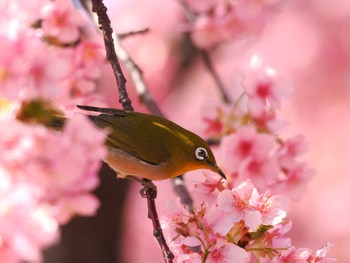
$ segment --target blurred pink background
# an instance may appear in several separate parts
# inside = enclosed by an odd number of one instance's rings
[[[294,86],[294,93],[282,102],[280,118],[288,122],[289,126],[283,130],[282,136],[301,134],[305,135],[309,148],[303,159],[318,173],[308,185],[308,190],[292,208],[290,214],[294,226],[290,234],[295,245],[315,250],[330,241],[336,245],[331,249],[330,256],[336,258],[338,262],[348,262],[348,247],[350,247],[350,214],[347,202],[350,198],[350,167],[347,155],[350,149],[350,51],[350,0],[331,1],[327,0],[287,0],[281,1],[280,12],[273,16],[260,36],[249,40],[225,44],[211,53],[215,65],[227,89],[232,93],[237,80],[234,74],[239,66],[246,62],[254,54],[259,55],[266,63],[291,79]],[[149,33],[128,38],[123,43],[135,61],[141,68],[151,91],[165,114],[171,119],[196,132],[201,133],[200,112],[204,103],[210,99],[219,100],[219,95],[211,77],[206,71],[199,58],[188,45],[181,30],[186,20],[178,1],[168,0],[139,1],[135,0],[115,1],[105,1],[116,32],[121,33],[147,28],[151,28]],[[151,221],[147,218],[146,201],[140,198],[138,192],[140,185],[131,185],[124,205],[124,211],[120,208],[128,182],[115,180],[112,173],[105,167],[101,174],[101,187],[97,192],[98,196],[104,196],[94,231],[97,235],[93,239],[85,231],[93,228],[87,222],[85,228],[74,221],[63,230],[63,244],[47,252],[52,262],[77,262],[61,259],[73,253],[85,255],[83,262],[110,262],[102,256],[114,251],[105,245],[106,240],[113,244],[117,259],[123,257],[126,263],[163,262],[160,250],[152,235]],[[166,209],[168,201],[174,198],[169,181],[157,183],[159,194],[157,201],[160,216]],[[107,99],[110,105],[119,106],[114,81],[107,66],[101,85],[102,89],[108,88]],[[138,111],[145,111],[132,89],[132,84],[129,78],[128,85]],[[84,240],[78,241],[79,249],[74,237],[81,235]],[[103,253],[99,255],[92,250],[97,248]],[[122,237],[122,244],[114,245]],[[105,185],[114,191],[106,191]],[[123,227],[114,229],[118,226],[123,222]],[[96,219],[82,219],[83,222]],[[88,249],[83,249],[83,241]],[[96,256],[89,258],[90,253]]]
[[[349,262],[348,249],[350,245],[350,214],[347,202],[350,198],[350,166],[347,155],[350,148],[350,70],[350,0],[331,1],[327,0],[262,0],[257,3],[280,2],[279,11],[274,15],[260,34],[250,38],[222,45],[210,53],[214,64],[229,93],[237,96],[237,69],[248,62],[252,55],[259,55],[265,63],[274,68],[283,75],[289,77],[294,87],[294,92],[289,98],[282,101],[282,110],[279,117],[290,124],[280,135],[287,137],[302,133],[310,146],[303,159],[317,174],[309,183],[307,192],[293,205],[289,216],[294,223],[290,235],[295,246],[316,250],[329,241],[334,244],[329,256],[337,258],[337,262]],[[167,117],[187,128],[201,134],[204,130],[200,118],[204,104],[211,100],[220,100],[219,93],[211,76],[206,70],[200,58],[184,33],[186,22],[184,11],[177,0],[127,0],[121,1],[105,0],[115,32],[122,33],[149,28],[150,32],[123,40],[123,44],[137,64],[143,71],[147,83],[157,102]],[[85,218],[77,217],[62,228],[62,242],[46,251],[45,262],[55,263],[82,262],[119,262],[134,263],[163,262],[161,252],[152,234],[151,222],[147,217],[146,202],[138,193],[140,186],[125,180],[116,180],[113,172],[105,165],[100,173],[101,185],[95,192],[101,200],[101,206],[96,217]],[[119,107],[115,81],[109,65],[104,68],[103,77],[99,85],[101,94],[105,94],[109,105]],[[165,212],[170,201],[175,199],[171,189],[170,181],[156,182],[159,192],[157,202],[160,216]],[[137,111],[147,111],[133,90],[131,78],[127,76],[129,90]],[[192,173],[185,176],[189,179]]]
[[[272,18],[262,34],[254,41],[247,43],[230,44],[224,45],[213,53],[214,62],[227,88],[234,85],[234,80],[231,76],[237,65],[253,54],[259,54],[266,63],[286,75],[292,80],[295,90],[291,97],[283,101],[281,119],[287,120],[291,124],[284,131],[283,135],[304,134],[309,145],[309,149],[304,159],[316,170],[317,176],[312,179],[305,194],[298,203],[294,203],[291,214],[294,226],[290,234],[296,246],[316,249],[329,241],[336,244],[329,254],[340,262],[347,262],[347,251],[350,246],[350,215],[348,201],[350,197],[350,167],[347,155],[350,149],[350,20],[350,0],[333,1],[325,0],[296,0],[283,3],[279,14]],[[137,64],[142,68],[151,90],[167,116],[188,128],[196,131],[200,130],[193,121],[199,118],[200,108],[208,98],[218,97],[214,84],[197,57],[189,66],[185,75],[181,69],[181,44],[182,33],[179,29],[181,25],[185,21],[180,6],[174,1],[155,0],[151,1],[109,1],[108,5],[116,32],[126,32],[147,27],[151,29],[150,33],[128,39],[124,43]],[[134,186],[131,191],[126,206],[124,254],[127,262],[155,262],[155,254],[162,263],[160,251],[152,237],[151,223],[146,218],[145,200],[141,200],[137,193],[139,186]],[[169,196],[170,187],[168,182],[158,183],[160,195],[158,200],[160,212],[164,203]]]

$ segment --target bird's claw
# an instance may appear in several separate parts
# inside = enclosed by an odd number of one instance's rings
[[[157,188],[155,184],[154,185],[152,181],[145,179],[144,178],[141,182],[143,188],[139,191],[141,196],[144,198],[151,197],[152,199],[156,199],[157,195]]]

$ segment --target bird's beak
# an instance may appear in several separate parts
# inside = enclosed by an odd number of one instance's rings
[[[222,178],[226,180],[226,177],[222,170],[218,167],[215,168],[217,168],[217,172]]]
[[[226,177],[222,170],[215,164],[211,163],[208,162],[208,164],[212,169],[212,170],[218,174],[223,178],[226,180]]]

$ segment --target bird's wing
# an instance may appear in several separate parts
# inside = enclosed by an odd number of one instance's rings
[[[105,128],[110,132],[107,138],[107,146],[120,149],[147,163],[156,165],[157,164],[164,163],[170,159],[170,152],[161,144],[159,142],[161,138],[157,137],[157,133],[147,132],[158,127],[152,127],[152,123],[139,117],[140,118],[135,119],[135,115],[129,113],[122,110],[113,109],[113,115],[106,114],[102,114],[98,116],[89,116],[99,128]]]
[[[113,114],[122,116],[126,116],[128,114],[124,110],[112,108],[103,108],[91,106],[80,105],[76,105],[79,109],[83,109],[83,110],[96,112],[103,113]]]

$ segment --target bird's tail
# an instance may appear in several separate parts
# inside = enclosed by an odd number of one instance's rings
[[[58,130],[62,130],[64,126],[68,120],[68,118],[64,116],[64,113],[55,107],[50,101],[39,99],[32,100],[23,102],[16,116],[17,119],[25,123],[40,124],[53,129]],[[123,111],[109,108],[100,108],[88,106],[82,106],[78,105],[77,107],[81,109],[89,111],[93,111],[103,113],[114,114],[118,113],[121,114],[125,114]],[[97,122],[99,117],[92,115],[85,115],[97,126],[99,126]]]
[[[44,125],[50,128],[58,130],[62,130],[64,126],[68,120],[69,118],[62,116],[52,116],[52,118],[48,119],[45,123],[41,123]],[[88,115],[84,115],[84,116],[88,117],[90,121],[96,125],[97,125],[96,120],[96,116]]]
[[[48,101],[43,100],[39,99],[32,100],[23,102],[19,110],[16,115],[16,119],[26,123],[41,124],[53,129],[60,130],[64,127],[65,124],[68,119],[63,115],[65,114],[55,107]]]
[[[55,116],[55,117],[50,119],[48,122],[44,123],[43,124],[48,127],[51,128],[58,130],[62,130],[64,126],[68,119],[68,118],[60,116]]]

